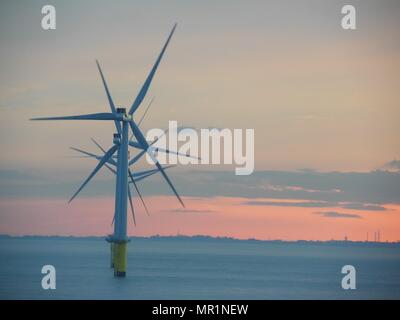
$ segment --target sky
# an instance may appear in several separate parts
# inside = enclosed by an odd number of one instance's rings
[[[103,235],[111,231],[114,183],[112,175],[105,171],[100,173],[73,203],[66,205],[67,200],[96,164],[95,160],[76,158],[69,147],[74,146],[97,152],[89,137],[95,137],[104,147],[111,144],[113,128],[111,123],[33,123],[28,119],[37,116],[108,112],[107,102],[94,61],[99,58],[116,104],[130,106],[173,24],[178,21],[178,26],[144,103],[156,97],[143,125],[143,129],[166,128],[169,120],[176,120],[180,126],[198,128],[250,128],[255,130],[255,172],[249,177],[235,177],[232,165],[182,166],[170,170],[170,176],[189,209],[183,211],[165,183],[157,175],[140,184],[152,215],[146,216],[140,203],[136,202],[138,224],[129,228],[130,235],[178,234],[198,234],[265,239],[344,239],[364,240],[380,230],[382,240],[400,241],[400,152],[399,99],[400,46],[398,34],[400,17],[399,3],[395,0],[352,1],[357,11],[357,30],[341,29],[341,8],[345,1],[92,1],[5,1],[0,3],[0,149],[0,234]],[[51,3],[56,7],[57,30],[41,30],[41,7]],[[138,111],[138,118],[144,113],[143,106]],[[145,167],[142,161],[136,168]]]

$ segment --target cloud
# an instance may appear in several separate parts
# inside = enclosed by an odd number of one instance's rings
[[[250,201],[242,202],[241,205],[258,206],[270,206],[291,207],[331,207],[335,206],[335,203],[321,202],[308,202],[300,201],[302,202],[284,201],[260,201],[256,200],[254,201]]]
[[[308,189],[304,187],[300,186],[288,185],[290,186],[278,185],[270,185],[268,184],[263,187],[268,190],[279,191],[301,191],[311,193],[335,193],[342,192],[342,191],[338,189],[328,190]]]
[[[268,206],[291,207],[339,207],[347,209],[359,210],[374,211],[383,211],[388,210],[383,206],[375,204],[353,203],[328,202],[320,201],[274,201],[254,200],[243,202],[242,201],[241,205],[257,206]]]
[[[171,174],[176,188],[181,196],[200,198],[224,197],[249,198],[249,202],[242,205],[317,207],[325,208],[332,207],[348,209],[371,211],[385,211],[385,204],[400,204],[400,173],[380,170],[368,172],[338,172],[290,171],[258,171],[249,176],[236,176],[233,171],[220,171],[188,170],[176,168]],[[88,174],[84,170],[78,171],[72,169],[54,172],[49,169],[42,169],[39,174],[33,170],[24,169],[14,170],[10,168],[0,172],[0,196],[59,197],[67,198],[81,181],[81,176]],[[107,175],[100,180],[97,176],[84,191],[83,196],[87,195],[101,197],[105,195],[113,196],[115,188],[114,177]],[[160,175],[156,175],[140,182],[140,188],[143,195],[148,196],[170,195],[170,191]],[[35,176],[29,177],[29,184],[26,179],[29,172],[34,172]],[[267,199],[275,199],[280,202],[264,201]]]
[[[328,211],[324,212],[317,212],[313,213],[316,214],[320,215],[324,217],[331,218],[353,218],[358,219],[363,218],[359,215],[355,214],[342,213],[334,211]]]
[[[384,206],[373,204],[354,203],[349,203],[341,205],[342,208],[349,209],[359,210],[376,211],[383,211],[387,210]]]

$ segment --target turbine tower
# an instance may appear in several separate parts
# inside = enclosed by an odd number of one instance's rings
[[[67,116],[33,118],[32,120],[83,120],[106,121],[113,121],[116,129],[113,140],[113,144],[108,150],[104,150],[104,155],[100,157],[75,148],[75,150],[85,153],[95,158],[99,161],[97,165],[87,178],[74,194],[68,202],[72,201],[104,165],[116,174],[115,206],[114,219],[114,234],[107,239],[111,242],[113,256],[114,274],[117,278],[126,276],[127,244],[129,240],[127,234],[127,203],[129,198],[134,219],[134,214],[128,179],[128,176],[134,185],[142,201],[143,200],[136,185],[136,181],[159,171],[183,207],[185,207],[183,202],[165,171],[166,167],[162,167],[158,161],[156,155],[156,150],[186,156],[175,151],[157,149],[151,146],[156,142],[148,142],[139,127],[141,121],[137,124],[134,119],[134,115],[144,99],[173,34],[176,28],[176,23],[172,29],[163,47],[138,94],[130,107],[128,113],[126,108],[116,107],[110,93],[104,76],[98,61],[96,61],[99,72],[105,89],[111,112],[107,113],[101,113]],[[146,153],[149,155],[157,168],[146,172],[137,173],[136,180],[129,167]],[[130,146],[142,150],[139,154],[129,161],[128,148]],[[135,141],[129,140],[129,132],[132,131]],[[110,165],[116,166],[116,170],[112,169]]]

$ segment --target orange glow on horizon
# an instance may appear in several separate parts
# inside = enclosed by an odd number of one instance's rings
[[[180,208],[175,198],[164,196],[146,197],[151,216],[146,215],[140,203],[135,199],[137,227],[133,226],[130,212],[128,213],[129,225],[128,233],[132,236],[177,235],[206,235],[244,239],[253,238],[263,240],[281,239],[286,240],[343,240],[346,235],[349,240],[365,241],[369,232],[369,241],[373,240],[374,232],[380,231],[382,241],[400,241],[400,205],[385,205],[387,211],[374,211],[347,209],[332,207],[327,208],[276,206],[258,206],[242,204],[253,199],[220,197],[210,198],[184,198],[187,209]],[[62,199],[28,199],[20,200],[4,199],[0,200],[1,218],[0,233],[15,235],[103,236],[112,232],[113,198],[82,198],[69,205]],[[358,217],[325,217],[315,212],[334,212],[360,216]],[[260,201],[299,201],[288,199],[256,199]]]

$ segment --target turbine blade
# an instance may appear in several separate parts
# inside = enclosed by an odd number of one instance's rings
[[[96,158],[96,159],[100,161],[101,159],[101,157],[85,151],[77,148],[71,147],[70,148],[70,149],[87,155],[86,157]],[[110,160],[105,163],[105,167],[106,167],[112,172],[115,174],[117,172],[106,163],[111,163],[111,160]],[[104,152],[105,154],[106,152],[103,148]]]
[[[59,157],[68,158],[92,158],[92,156],[85,155],[87,156],[61,156]]]
[[[102,80],[106,93],[109,103],[111,111],[114,114],[116,114],[116,109],[110,93],[104,76],[98,60],[96,60],[96,63]],[[121,134],[121,127],[119,122],[115,120],[114,120],[116,128],[118,133]]]
[[[135,216],[134,209],[133,205],[131,192],[129,184],[128,185],[128,193],[129,201],[131,209],[134,225],[136,226],[136,221]]]
[[[147,170],[138,172],[132,174],[132,176],[136,178],[136,177],[140,177],[141,176],[146,175],[155,171],[156,172],[159,170],[157,169],[149,169],[151,170]]]
[[[69,203],[73,200],[86,185],[92,178],[100,169],[109,159],[114,153],[118,148],[118,146],[117,145],[113,145],[107,152],[99,162],[98,164],[92,172],[84,182],[74,194],[69,201]]]
[[[117,173],[117,171],[115,170],[107,164],[105,164],[105,168],[106,166],[110,171],[116,175]]]
[[[129,142],[130,144],[135,136],[134,135],[134,134],[132,134],[129,140]],[[157,140],[161,137],[167,133],[169,129],[166,129],[163,134],[163,135],[162,135],[155,140]],[[138,128],[140,125],[140,123],[143,119],[147,111],[146,111],[139,123]],[[149,108],[152,102],[152,101],[151,101],[147,108]],[[153,97],[153,101],[154,100],[155,97]],[[155,143],[155,141],[152,142]]]
[[[130,137],[129,145],[137,149],[145,150],[143,149],[146,149],[140,143],[136,141],[132,141],[133,137],[135,137],[133,133],[131,139]],[[168,129],[164,131],[163,134],[155,138],[154,141],[150,142],[148,142],[149,146],[151,146],[153,145],[162,137],[168,132]]]
[[[104,153],[106,153],[106,150],[93,138],[91,138],[92,142],[94,142],[94,145],[95,143],[97,147]]]
[[[147,151],[143,150],[142,151],[129,161],[128,167],[129,166],[137,162],[146,152]]]
[[[156,158],[153,154],[152,150],[149,149],[149,145],[142,133],[133,120],[130,120],[129,123],[130,127],[138,142],[141,144],[152,159],[155,164],[172,190],[179,201],[184,208],[185,208],[185,206],[182,200],[174,187],[172,183],[166,174],[163,168]]]
[[[137,144],[137,148],[142,149],[142,151],[129,161],[128,167],[129,166],[137,162],[146,152],[143,148],[139,143],[135,143],[136,146]],[[158,139],[156,139],[148,146],[151,146],[156,143]],[[129,145],[133,146],[132,145],[131,142],[130,140]]]
[[[142,150],[144,149],[142,145],[139,143],[135,141],[129,141],[129,145],[132,147],[136,148],[137,149],[142,149]]]
[[[159,172],[159,170],[158,169],[154,169],[150,170],[146,173],[141,172],[143,173],[135,178],[135,182],[138,182],[150,176],[154,175],[154,174]],[[174,167],[177,165],[170,165],[168,166],[164,166],[163,168],[164,170],[168,169],[172,167]]]
[[[153,155],[151,150],[147,150],[148,153],[152,159],[162,175],[170,187],[181,204],[184,209],[185,207],[185,206],[182,200],[172,183],[167,175],[164,170],[160,163],[158,162],[157,158]]]
[[[98,160],[100,160],[102,157],[88,152],[74,147],[71,147],[69,148],[80,153],[85,154],[89,157],[96,158]],[[116,166],[118,164],[111,158],[106,162],[112,165]]]
[[[140,127],[141,124],[147,113],[155,98],[156,97],[153,97],[147,107],[144,113],[138,123],[138,127]]]
[[[175,23],[168,37],[166,42],[163,47],[157,59],[143,85],[137,96],[134,101],[129,111],[129,114],[132,115],[137,109],[140,105],[144,98],[150,86],[152,80],[162,58],[168,45],[173,34],[176,28],[177,24]]]
[[[78,115],[68,116],[64,116],[48,117],[32,118],[29,120],[81,120],[121,120],[121,117],[118,117],[118,116],[111,113],[95,113],[93,114]]]
[[[156,151],[170,154],[168,153],[174,154],[178,156],[181,156],[198,160],[202,160],[198,157],[196,157],[186,154],[175,151],[172,151],[168,149],[166,149],[155,147],[151,147],[150,145],[150,149],[153,151],[154,151],[158,150]]]
[[[90,157],[98,158],[100,157],[96,155],[80,149],[74,147],[70,147],[70,149],[80,153],[85,154]]]
[[[136,190],[143,205],[143,207],[144,207],[147,214],[149,217],[149,212],[143,198],[135,181],[133,177],[132,173],[130,169],[128,169],[128,172],[132,182]]]

